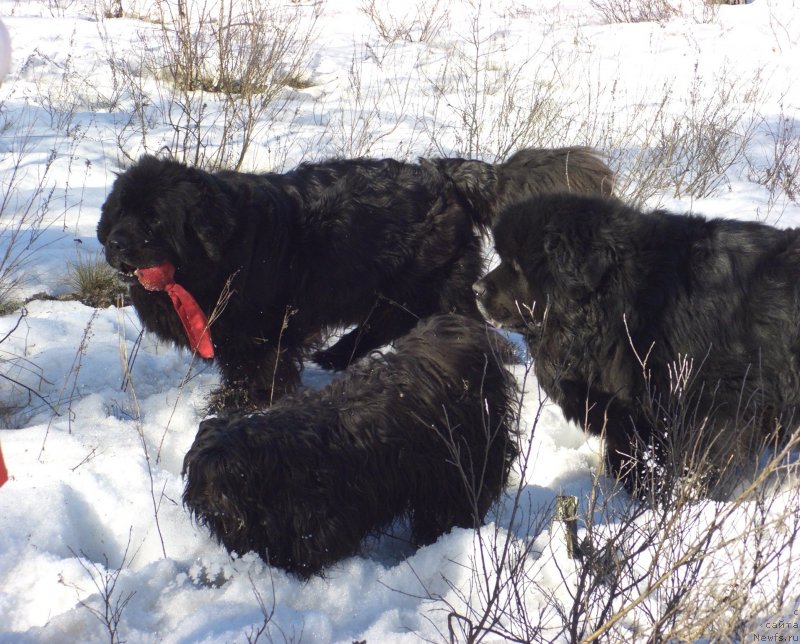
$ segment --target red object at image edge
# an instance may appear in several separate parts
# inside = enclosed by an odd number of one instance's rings
[[[8,480],[8,473],[4,462],[2,453],[2,449],[0,447],[0,487]]]

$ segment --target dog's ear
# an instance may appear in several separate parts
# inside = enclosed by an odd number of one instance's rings
[[[235,211],[235,205],[227,192],[222,190],[219,179],[212,174],[196,168],[187,168],[187,186],[193,193],[190,197],[195,205],[191,210],[187,223],[193,235],[197,238],[208,257],[216,264],[221,261],[225,245],[234,235],[237,230]]]
[[[550,271],[555,282],[571,296],[578,297],[597,291],[601,286],[617,261],[616,254],[610,244],[606,244],[588,229],[578,230],[574,228],[570,230],[558,229],[545,230],[543,243]]]

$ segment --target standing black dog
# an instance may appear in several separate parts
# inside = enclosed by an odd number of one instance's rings
[[[410,519],[414,544],[428,544],[455,526],[476,527],[502,492],[516,453],[516,382],[502,364],[510,347],[483,323],[455,315],[440,315],[421,322],[415,330],[397,341],[395,353],[375,354],[352,366],[325,389],[283,398],[266,412],[232,419],[217,418],[204,421],[183,463],[186,482],[183,502],[229,551],[254,551],[272,564],[306,578],[341,559],[357,553],[364,538],[405,517]]]
[[[408,332],[420,318],[437,313],[457,312],[480,319],[470,287],[482,272],[480,235],[501,207],[528,195],[555,189],[610,193],[614,178],[606,165],[589,149],[569,148],[553,150],[522,150],[500,165],[460,159],[434,159],[412,164],[389,160],[345,160],[303,165],[286,174],[211,173],[147,155],[117,178],[103,208],[97,231],[109,263],[129,281],[132,301],[146,329],[178,345],[188,346],[183,327],[166,293],[145,290],[132,272],[168,262],[175,266],[175,281],[192,294],[208,317],[221,302],[210,331],[223,382],[212,408],[259,406],[297,387],[304,354],[327,330],[354,324],[356,328],[314,358],[323,366],[336,369]]]
[[[562,408],[567,418],[605,436],[611,471],[632,490],[658,476],[680,475],[690,461],[721,472],[759,452],[759,448],[791,427],[800,399],[800,229],[781,230],[763,224],[668,213],[662,210],[644,213],[613,199],[573,195],[550,195],[523,201],[502,214],[493,232],[501,264],[474,287],[485,316],[525,334],[533,357],[535,373],[544,391]],[[678,457],[682,463],[668,463],[665,456]]]

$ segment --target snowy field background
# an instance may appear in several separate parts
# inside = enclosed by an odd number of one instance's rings
[[[93,308],[72,300],[74,267],[99,257],[95,229],[104,198],[119,168],[142,153],[167,149],[191,162],[275,171],[325,157],[455,155],[495,160],[522,146],[593,145],[620,171],[622,196],[643,204],[791,226],[800,224],[800,1],[757,0],[742,6],[709,6],[698,0],[654,3],[535,0],[381,3],[367,1],[239,3],[235,11],[264,5],[266,17],[294,33],[273,72],[273,95],[260,85],[246,112],[227,111],[213,55],[200,73],[206,84],[179,92],[162,65],[177,37],[163,16],[177,16],[177,3],[139,0],[0,0],[13,49],[11,72],[0,88],[0,291],[0,440],[11,478],[0,491],[0,642],[278,642],[576,641],[594,634],[604,641],[642,641],[664,633],[685,641],[765,641],[769,637],[800,638],[800,565],[797,485],[785,480],[776,489],[723,503],[694,504],[669,513],[637,512],[598,474],[601,444],[564,419],[540,394],[525,364],[514,367],[524,389],[524,458],[507,497],[480,532],[458,529],[416,553],[403,544],[403,528],[366,544],[364,556],[344,560],[324,577],[301,583],[250,554],[233,559],[190,521],[181,504],[181,462],[203,416],[204,398],[219,380],[213,368],[191,363],[191,356],[143,336],[132,308]],[[550,520],[559,493],[579,497],[579,537],[606,538],[627,572],[616,583],[568,558],[564,536]],[[675,7],[657,21],[617,22],[601,9],[616,6]],[[218,3],[188,2],[194,26],[211,15],[211,31],[221,24]],[[320,387],[330,376],[308,364],[304,383]]]

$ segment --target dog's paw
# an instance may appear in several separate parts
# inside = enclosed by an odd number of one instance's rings
[[[347,368],[352,360],[349,351],[346,355],[341,352],[336,350],[335,346],[328,349],[315,351],[311,356],[312,361],[324,369],[328,370],[341,371]]]
[[[240,387],[229,385],[222,385],[210,394],[206,408],[206,414],[226,415],[230,413],[258,411],[269,407],[271,403],[268,391],[258,392],[245,387]]]

